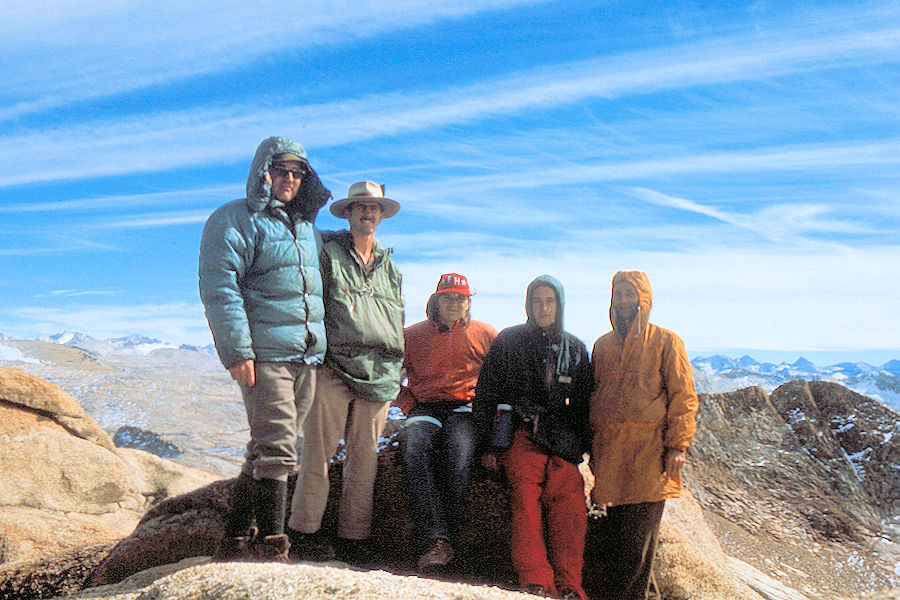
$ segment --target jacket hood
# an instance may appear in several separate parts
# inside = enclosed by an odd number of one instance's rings
[[[642,332],[646,331],[649,320],[649,314],[652,307],[652,289],[648,277],[645,272],[634,270],[629,271],[620,271],[615,274],[612,280],[611,291],[619,281],[631,283],[637,291],[639,299],[639,312],[636,316],[635,320],[631,327],[635,337],[640,336]],[[615,308],[612,301],[612,290],[609,314],[610,320],[613,328],[615,331],[617,322]]]
[[[544,274],[536,278],[528,285],[526,295],[526,304],[527,324],[535,328],[540,329],[534,318],[532,307],[533,292],[539,287],[546,286],[553,288],[557,298],[557,313],[555,321],[548,330],[542,330],[549,342],[548,350],[555,361],[557,375],[563,375],[569,372],[573,345],[579,343],[574,337],[564,331],[563,326],[563,320],[565,299],[563,285],[552,276]]]
[[[324,187],[315,171],[308,162],[306,152],[300,144],[283,137],[270,137],[260,143],[252,160],[246,184],[246,197],[251,210],[260,212],[266,209],[285,209],[285,203],[271,197],[271,178],[268,174],[275,156],[284,153],[290,153],[299,156],[308,172],[303,178],[296,198],[289,204],[293,205],[286,212],[298,212],[303,219],[313,222],[318,211],[331,197],[331,192]]]
[[[564,306],[565,300],[563,286],[559,281],[550,275],[544,274],[534,279],[527,287],[525,306],[528,324],[536,325],[534,318],[532,307],[532,302],[534,291],[537,287],[546,286],[551,287],[554,291],[556,295],[558,308],[556,318],[551,328],[551,332],[559,334],[563,331],[563,324]]]

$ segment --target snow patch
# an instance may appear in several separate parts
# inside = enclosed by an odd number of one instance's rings
[[[22,362],[34,364],[39,364],[39,361],[25,356],[16,348],[2,344],[0,344],[0,361],[9,362]]]

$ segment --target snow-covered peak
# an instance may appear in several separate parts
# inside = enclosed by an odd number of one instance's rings
[[[82,333],[67,330],[53,335],[39,337],[38,341],[53,343],[62,345],[75,346],[81,347],[79,345],[98,341],[91,337]]]
[[[123,337],[101,340],[79,332],[65,331],[52,335],[39,338],[40,341],[76,347],[97,355],[131,354],[146,355],[155,350],[164,349],[177,349],[178,345],[134,333]]]
[[[844,362],[821,367],[802,357],[790,364],[783,362],[777,365],[772,363],[759,363],[747,355],[737,360],[720,355],[709,357],[697,357],[691,361],[696,370],[704,375],[697,380],[698,391],[714,393],[725,392],[749,386],[758,386],[770,391],[791,379],[819,380],[837,382],[854,391],[881,401],[896,410],[900,409],[900,360],[892,360],[879,367],[863,362]]]

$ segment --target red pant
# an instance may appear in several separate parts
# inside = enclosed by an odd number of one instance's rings
[[[521,586],[536,584],[555,594],[568,588],[577,591],[583,598],[587,598],[581,586],[586,527],[586,503],[583,478],[575,465],[558,457],[547,454],[543,448],[529,440],[524,431],[518,430],[512,444],[503,457],[503,463],[511,488],[511,549],[512,561]]]

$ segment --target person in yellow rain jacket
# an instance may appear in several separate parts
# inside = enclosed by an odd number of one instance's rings
[[[591,468],[596,480],[591,499],[608,512],[601,522],[602,542],[594,559],[601,562],[603,582],[594,582],[606,600],[644,600],[648,587],[665,500],[680,496],[682,470],[688,448],[696,430],[695,418],[699,405],[690,363],[682,341],[675,333],[648,322],[652,302],[652,290],[647,275],[639,271],[620,271],[613,277],[610,316],[613,330],[595,341],[592,356],[596,386],[590,402],[590,420],[593,433]]]

